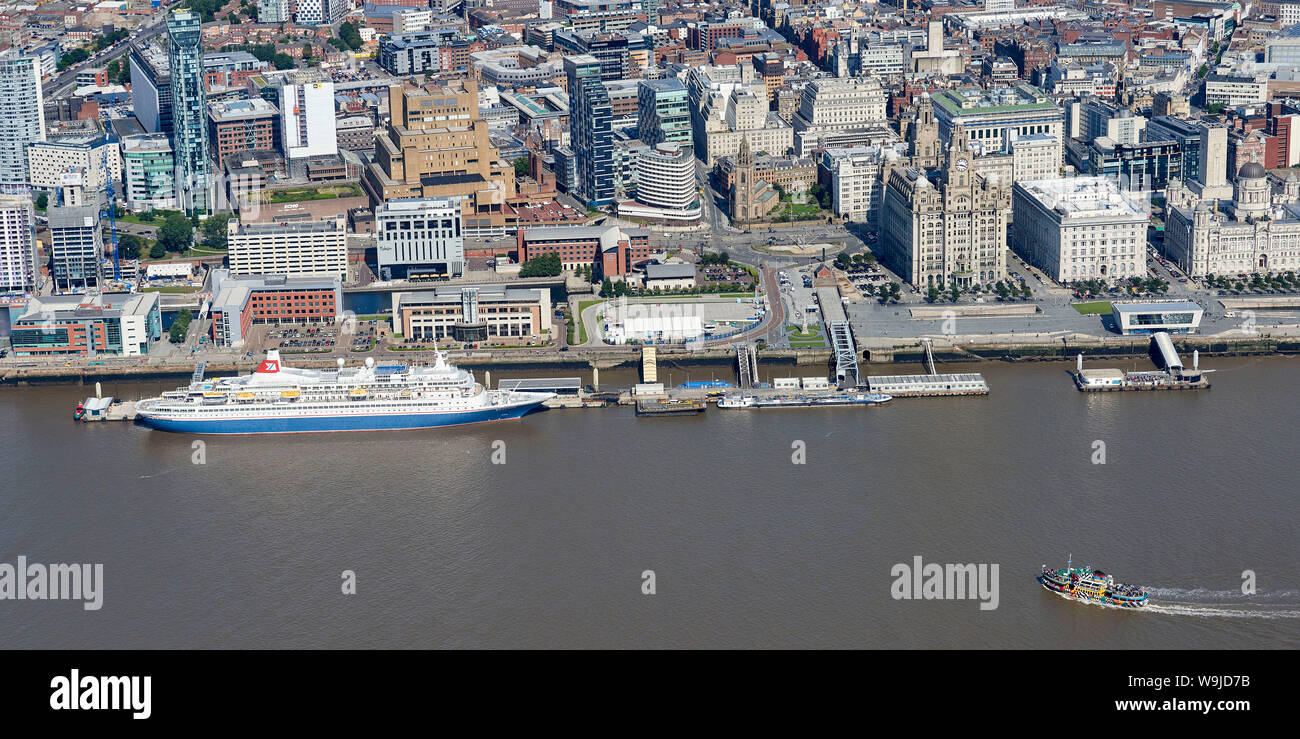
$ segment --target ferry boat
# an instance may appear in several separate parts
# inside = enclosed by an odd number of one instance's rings
[[[841,406],[874,405],[882,404],[892,400],[892,396],[881,393],[854,393],[850,394],[822,395],[799,395],[766,397],[758,399],[756,405],[760,408],[808,407]]]
[[[717,402],[717,407],[724,409],[738,409],[755,407],[757,400],[755,396],[749,395],[733,395],[720,398]]]
[[[1039,581],[1047,590],[1082,601],[1129,608],[1139,608],[1148,605],[1149,596],[1146,590],[1138,586],[1116,583],[1112,576],[1088,566],[1072,567],[1072,556],[1065,569],[1052,569],[1043,564]]]
[[[199,434],[247,434],[422,429],[519,418],[552,397],[554,393],[487,389],[476,382],[472,374],[449,363],[440,351],[431,366],[377,365],[368,357],[363,367],[345,368],[341,358],[335,371],[283,367],[278,351],[270,350],[255,372],[245,376],[204,380],[199,372],[189,386],[136,403],[137,423],[159,430]]]

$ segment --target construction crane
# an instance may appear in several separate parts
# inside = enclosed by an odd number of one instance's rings
[[[103,170],[106,183],[106,196],[105,201],[110,227],[110,246],[113,262],[113,281],[121,281],[121,266],[120,262],[118,238],[115,221],[115,191],[112,174],[108,160],[109,146],[104,146],[102,157]]]

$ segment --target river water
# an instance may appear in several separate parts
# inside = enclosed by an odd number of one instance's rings
[[[718,411],[686,418],[636,418],[630,409],[543,411],[514,422],[430,431],[266,437],[207,437],[200,451],[190,438],[123,424],[73,424],[70,411],[89,389],[70,385],[0,389],[0,431],[7,467],[0,503],[0,562],[103,563],[103,608],[87,612],[77,602],[0,600],[0,643],[14,647],[881,647],[1300,648],[1300,511],[1296,467],[1300,447],[1295,358],[1211,359],[1213,390],[1194,392],[1083,394],[1074,390],[1063,364],[959,366],[955,371],[982,371],[993,389],[987,398],[903,399],[875,408]],[[926,563],[998,565],[997,608],[981,609],[979,599],[894,599],[894,567],[918,556]],[[1062,565],[1069,556],[1152,590],[1153,606],[1139,613],[1072,602],[1044,591],[1033,579],[1042,563]],[[108,384],[106,394],[137,398],[180,382]],[[630,373],[602,372],[602,388],[634,382]],[[356,594],[342,593],[344,570],[355,574]],[[642,593],[646,570],[653,571],[654,595]],[[692,380],[726,373],[694,368]],[[1250,570],[1256,593],[1241,591]]]

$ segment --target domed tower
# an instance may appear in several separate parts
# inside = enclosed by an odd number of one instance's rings
[[[1241,221],[1249,217],[1267,217],[1271,206],[1271,188],[1266,170],[1258,162],[1252,161],[1242,166],[1237,175],[1234,187],[1234,199],[1233,208],[1235,217]]]

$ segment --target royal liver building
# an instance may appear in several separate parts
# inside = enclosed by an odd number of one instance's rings
[[[989,284],[1005,278],[1006,216],[1010,205],[1011,185],[995,174],[982,175],[977,172],[967,133],[959,122],[953,128],[949,146],[937,163],[924,150],[924,143],[937,143],[937,137],[925,136],[919,125],[912,139],[912,158],[890,171],[881,207],[881,239],[884,263],[914,286],[955,284],[962,289]],[[924,110],[917,123],[924,123]]]
[[[1300,182],[1293,173],[1280,187],[1276,197],[1267,172],[1257,162],[1247,162],[1237,174],[1232,202],[1208,199],[1198,201],[1180,196],[1171,189],[1165,239],[1165,252],[1188,274],[1195,277],[1281,272],[1300,270]]]

